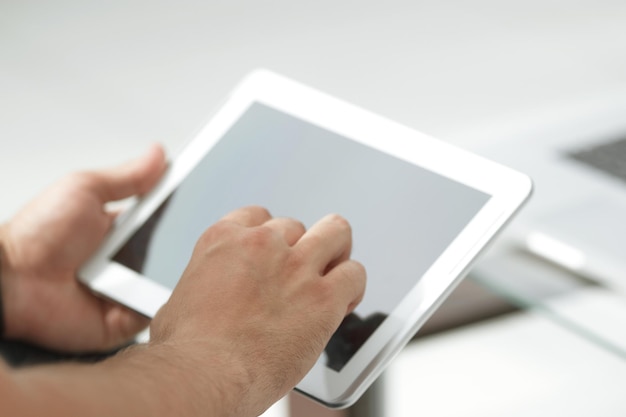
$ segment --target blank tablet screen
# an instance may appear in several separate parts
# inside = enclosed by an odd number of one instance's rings
[[[354,313],[346,318],[326,349],[326,365],[338,372],[377,327],[415,285],[446,248],[489,199],[489,195],[259,103],[254,103],[205,156],[152,216],[130,237],[113,259],[170,289],[174,288],[189,260],[196,242],[203,231],[233,209],[248,205],[266,206],[273,215],[297,218],[308,227],[328,213],[337,213],[348,219],[353,229],[353,258],[364,264],[368,277],[365,297]]]

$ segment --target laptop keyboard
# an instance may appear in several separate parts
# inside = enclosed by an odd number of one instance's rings
[[[602,171],[626,181],[626,138],[603,143],[597,145],[568,153],[571,158],[584,163]]]

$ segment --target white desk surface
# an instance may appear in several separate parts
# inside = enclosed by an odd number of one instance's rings
[[[614,417],[623,416],[626,411],[626,400],[623,395],[626,384],[626,361],[550,321],[542,315],[526,312],[519,315],[508,316],[421,341],[407,348],[388,370],[386,376],[386,415],[396,417],[411,417],[420,416],[441,417],[464,416],[468,417],[579,416],[594,416]]]
[[[427,1],[394,0],[385,2],[320,0],[313,2],[273,1],[110,1],[97,3],[74,0],[39,1],[7,0],[0,3],[0,188],[3,192],[0,220],[4,220],[47,183],[72,170],[115,164],[140,153],[153,141],[162,141],[171,152],[180,147],[244,74],[257,67],[267,67],[416,128],[470,148],[478,131],[536,109],[591,99],[626,90],[626,3],[618,0],[581,0],[507,1],[487,0]],[[515,328],[541,333],[546,327],[530,317],[510,321],[504,326],[486,325],[431,342],[444,352],[454,344],[469,344],[515,333]],[[496,379],[507,365],[519,370],[521,357],[545,361],[543,346],[511,343],[499,358],[499,369],[488,368],[474,376],[480,381]],[[625,371],[615,362],[614,380],[601,378],[591,367],[579,367],[575,378],[588,381],[585,386],[601,399],[612,391],[611,380],[624,386]],[[608,365],[611,360],[579,343],[586,356],[548,362],[556,368],[533,367],[537,373],[569,369],[568,360]],[[514,409],[536,394],[529,379],[502,399]],[[549,334],[552,348],[572,346],[579,339]],[[567,415],[589,415],[583,408],[572,408]],[[408,416],[420,410],[403,401]],[[454,401],[455,395],[441,391],[442,398]],[[542,415],[542,410],[533,409],[532,415]],[[441,354],[435,360],[447,361]]]

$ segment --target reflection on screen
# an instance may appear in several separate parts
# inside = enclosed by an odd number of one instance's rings
[[[427,270],[463,227],[489,199],[488,195],[261,104],[255,102],[144,225],[127,242],[115,256],[114,260],[173,290],[189,259],[197,239],[203,231],[229,211],[245,205],[263,205],[274,215],[298,218],[308,227],[328,213],[339,213],[350,221],[353,229],[353,257],[364,264],[369,275],[365,297],[354,313],[346,318],[326,349],[327,367],[339,371]]]

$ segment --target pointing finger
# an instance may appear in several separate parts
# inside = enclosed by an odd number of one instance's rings
[[[324,274],[335,265],[349,258],[352,246],[352,234],[350,225],[344,218],[336,214],[332,214],[323,218],[310,228],[301,238],[295,246],[304,252],[319,268],[320,274]]]

